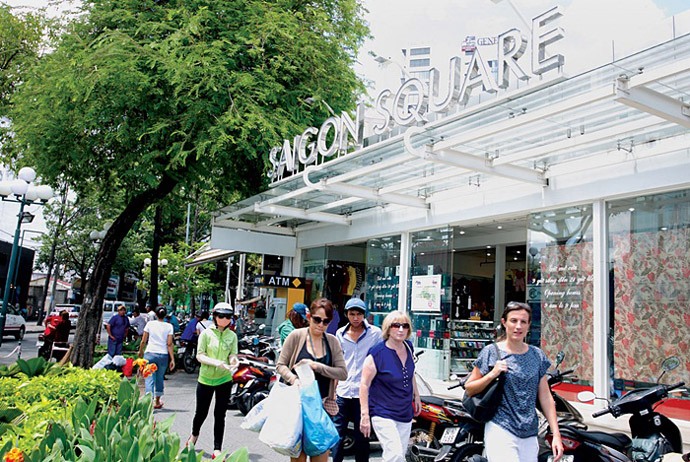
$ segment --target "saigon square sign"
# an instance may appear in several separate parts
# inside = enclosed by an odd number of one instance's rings
[[[439,94],[439,70],[431,68],[428,85],[417,78],[410,78],[403,82],[396,91],[385,89],[379,93],[375,100],[374,109],[379,116],[379,121],[373,128],[374,135],[382,135],[397,127],[405,127],[422,125],[427,122],[427,115],[433,113],[450,114],[467,104],[473,92],[496,93],[511,86],[511,74],[518,80],[527,81],[534,76],[540,76],[550,71],[561,74],[565,60],[562,54],[547,52],[550,46],[564,37],[564,31],[558,24],[562,14],[560,7],[556,6],[534,18],[529,39],[518,29],[514,28],[500,34],[496,41],[496,74],[492,72],[487,61],[477,47],[465,68],[460,57],[451,58],[449,64],[448,88],[444,95]],[[347,111],[330,117],[319,127],[308,127],[291,141],[286,139],[282,145],[273,147],[269,153],[270,169],[267,174],[273,183],[304,170],[307,166],[325,162],[337,155],[353,152],[362,148],[364,137],[364,104],[360,103],[352,117]],[[531,44],[531,61],[528,73],[521,59]]]

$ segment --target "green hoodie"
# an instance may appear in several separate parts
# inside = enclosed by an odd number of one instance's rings
[[[229,359],[229,355],[238,353],[238,342],[236,333],[228,328],[221,332],[214,324],[210,328],[206,329],[200,334],[198,342],[198,354],[203,354],[213,359],[219,360],[228,363]],[[205,364],[201,364],[198,381],[204,385],[215,386],[232,381],[232,374],[229,370]]]

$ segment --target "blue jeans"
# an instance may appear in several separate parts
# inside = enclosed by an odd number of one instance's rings
[[[112,357],[122,354],[124,338],[117,340],[113,340],[108,337],[107,347],[108,349],[108,354]]]
[[[355,462],[369,462],[369,457],[370,447],[369,440],[363,436],[359,429],[360,423],[360,415],[361,411],[359,398],[344,398],[337,396],[337,401],[339,408],[339,414],[333,417],[333,421],[340,436],[340,442],[330,451],[334,462],[342,462],[344,456],[343,451],[344,437],[349,422],[353,422],[354,426],[354,440]]]
[[[143,358],[149,361],[149,363],[153,363],[157,365],[157,370],[145,379],[145,393],[153,394],[154,397],[159,397],[163,396],[164,388],[164,375],[167,369],[169,357],[167,353],[163,354],[155,353],[145,353]]]

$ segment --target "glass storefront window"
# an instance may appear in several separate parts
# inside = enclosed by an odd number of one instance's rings
[[[424,231],[411,234],[411,251],[412,265],[410,277],[408,297],[409,303],[408,309],[410,313],[416,333],[416,347],[448,351],[450,347],[450,337],[448,323],[451,305],[452,291],[452,254],[451,249],[453,232],[451,227],[441,229]]]
[[[305,303],[310,303],[312,301],[322,297],[324,293],[324,279],[327,251],[326,247],[306,249],[302,250],[302,265],[301,274],[305,279],[307,284],[306,291]]]
[[[369,310],[370,318],[373,324],[380,327],[386,314],[398,309],[398,299],[400,264],[400,247],[401,241],[400,236],[390,236],[386,237],[370,239],[367,243],[366,271],[365,300]]]
[[[591,384],[593,367],[593,276],[592,213],[591,206],[586,205],[530,214],[528,223],[527,300],[533,312],[532,327],[528,340],[532,344],[539,346],[553,362],[559,350],[565,353],[564,367],[573,369],[583,385]]]
[[[614,393],[655,383],[661,373],[660,365],[664,358],[674,355],[681,357],[681,366],[665,375],[662,382],[690,381],[690,319],[690,190],[647,196],[611,202],[608,206],[610,294],[610,318],[613,364],[612,373]]]

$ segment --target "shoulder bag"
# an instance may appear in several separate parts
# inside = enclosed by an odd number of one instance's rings
[[[465,409],[476,421],[485,423],[491,420],[496,413],[502,397],[505,379],[505,374],[501,373],[498,377],[491,382],[482,392],[472,396],[465,395],[462,402]],[[500,359],[500,351],[495,343],[493,345],[496,350],[498,359]]]

